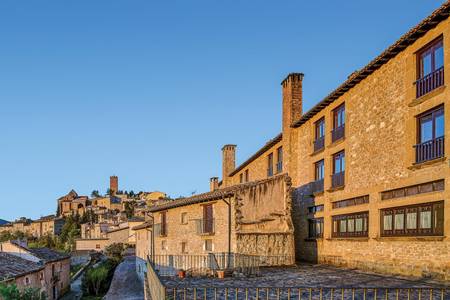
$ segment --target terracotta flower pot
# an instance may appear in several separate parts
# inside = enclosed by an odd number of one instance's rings
[[[221,270],[218,270],[217,272],[217,276],[220,280],[221,279],[225,278],[225,271]]]
[[[178,277],[181,278],[185,278],[186,276],[186,271],[184,270],[179,270],[178,273]]]

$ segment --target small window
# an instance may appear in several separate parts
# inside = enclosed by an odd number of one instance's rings
[[[283,169],[282,165],[283,159],[283,152],[282,147],[279,147],[277,150],[277,173],[281,173]]]
[[[161,241],[161,250],[167,250],[167,244],[166,240],[162,240],[164,241]]]
[[[185,212],[181,213],[181,224],[185,224],[184,225],[188,223],[187,214],[188,213]]]
[[[316,122],[315,125],[315,140],[318,140],[324,138],[325,134],[325,120],[326,119],[322,118]]]
[[[239,177],[240,178],[239,181],[241,183],[243,183],[244,178],[243,177],[243,173],[241,173]]]
[[[336,153],[333,157],[333,174],[335,174],[340,173],[345,171],[345,153],[346,152],[342,151],[338,153]]]
[[[345,124],[345,106],[346,105],[342,104],[333,111],[333,128],[335,129],[343,127]]]
[[[417,117],[417,140],[418,144],[415,145],[416,153],[416,161],[417,163],[442,157],[444,156],[444,107],[440,106]]]
[[[30,280],[29,277],[25,277],[25,285],[29,285],[30,284]]]
[[[418,79],[423,78],[432,73],[438,70],[444,66],[444,57],[443,44],[442,37],[424,48],[418,53]]]
[[[96,244],[95,248],[96,246],[96,249],[100,249],[100,244]]]
[[[245,170],[245,182],[249,182],[249,170],[247,170],[249,169]]]
[[[188,242],[185,241],[181,242],[181,253],[185,254],[186,252],[187,254],[187,243]]]
[[[205,240],[204,241],[204,250],[207,251],[213,251],[213,243],[211,239],[207,239]]]
[[[324,160],[321,160],[315,163],[315,181],[322,180],[324,179]]]

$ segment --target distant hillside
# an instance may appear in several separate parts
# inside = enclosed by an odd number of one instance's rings
[[[0,220],[0,225],[5,225],[3,224],[10,223],[8,221],[1,219]]]

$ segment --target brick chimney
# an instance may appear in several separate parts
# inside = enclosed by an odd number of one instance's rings
[[[304,75],[303,73],[291,73],[282,81],[283,107],[282,106],[283,113],[282,117],[283,123],[283,131],[285,131],[286,127],[291,127],[292,123],[296,121],[301,117],[302,113],[302,82]]]
[[[111,195],[115,195],[118,190],[118,177],[114,175],[115,176],[110,176],[110,187]]]
[[[218,181],[219,183],[218,177],[211,177],[210,180],[210,191],[213,191],[218,189]]]
[[[223,156],[222,163],[222,178],[224,186],[229,186],[229,179],[228,175],[235,169],[235,159],[236,145],[233,145],[230,144],[223,146],[222,151]]]

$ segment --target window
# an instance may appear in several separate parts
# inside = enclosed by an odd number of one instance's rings
[[[207,251],[213,251],[213,243],[211,239],[207,239],[205,240],[204,241],[204,250]]]
[[[332,237],[368,237],[368,219],[369,217],[368,212],[359,212],[359,213],[340,215],[332,217],[333,224],[332,231]]]
[[[268,177],[273,176],[273,153],[270,153],[267,160],[268,164],[267,175]]]
[[[444,59],[443,42],[441,37],[427,46],[417,53],[417,79],[416,84],[417,98],[425,94],[442,85],[443,85],[444,69]]]
[[[182,213],[181,214],[181,224],[186,224],[188,223],[187,214],[188,213],[184,212]]]
[[[40,280],[43,280],[44,278],[44,272],[40,272],[39,276]]]
[[[332,208],[334,209],[339,208],[352,206],[369,203],[369,195],[365,195],[365,196],[356,197],[348,199],[332,202]]]
[[[345,173],[345,153],[346,152],[342,151],[333,155],[333,168],[332,183],[332,187],[340,187],[344,185]]]
[[[277,173],[281,173],[283,169],[282,166],[283,158],[283,154],[282,147],[279,147],[277,150]]]
[[[324,210],[324,205],[318,205],[314,206],[308,207],[308,211],[309,213],[313,213],[320,212]]]
[[[239,178],[240,183],[243,183],[243,173],[241,173],[239,177],[240,179]]]
[[[249,171],[248,170],[249,169],[245,170],[245,182],[249,182]]]
[[[25,285],[29,285],[30,284],[30,280],[29,277],[25,277]]]
[[[318,151],[324,148],[325,132],[325,120],[326,119],[322,118],[320,120],[315,123],[315,135],[314,148],[314,152]]]
[[[314,183],[313,181],[312,192],[315,193],[323,192],[324,188],[324,160],[320,160],[314,164],[315,172],[315,180]]]
[[[100,244],[96,244],[95,248],[96,246],[96,249],[100,249]]]
[[[167,234],[167,229],[166,216],[166,212],[161,212],[160,215],[161,226],[160,229],[160,235],[162,236],[166,236]]]
[[[381,199],[384,200],[392,199],[411,196],[419,194],[428,193],[438,191],[443,191],[445,187],[445,182],[442,178],[442,180],[433,181],[405,187],[400,188],[382,192],[381,195]]]
[[[417,117],[417,138],[418,144],[415,145],[416,151],[416,161],[417,163],[438,158],[444,156],[444,109],[442,105]]]
[[[206,204],[208,205],[203,205],[203,212],[202,233],[214,233],[214,226],[213,209],[213,205],[211,204]]]
[[[322,218],[318,218],[316,219],[312,219],[308,220],[309,226],[309,238],[322,238],[323,236],[323,223],[324,219]]]
[[[444,211],[444,202],[441,201],[436,202],[398,207],[390,208],[381,210],[381,236],[438,236],[443,235]]]
[[[332,140],[333,142],[338,140],[344,137],[345,133],[345,104],[342,104],[334,110],[333,111],[333,123]]]
[[[164,241],[161,241],[161,250],[167,250],[167,244],[166,240],[162,240]]]
[[[181,244],[181,253],[187,253],[187,242],[185,241],[184,240]]]

